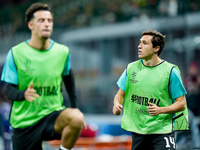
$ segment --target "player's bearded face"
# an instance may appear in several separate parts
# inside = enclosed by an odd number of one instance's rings
[[[51,13],[52,12],[46,11],[41,10],[43,11],[38,11],[34,13],[34,17],[31,22],[32,22],[32,25],[30,29],[31,29],[33,35],[38,37],[39,38],[50,38],[51,34],[52,34],[53,26],[53,17]]]

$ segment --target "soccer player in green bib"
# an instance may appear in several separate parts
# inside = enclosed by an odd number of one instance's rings
[[[26,10],[26,20],[28,27],[31,31],[31,39],[23,42],[13,47],[8,53],[4,66],[1,80],[6,82],[7,84],[5,91],[8,98],[13,101],[10,117],[10,124],[13,129],[13,133],[12,140],[13,150],[42,150],[42,141],[45,141],[57,139],[61,139],[60,150],[66,150],[71,149],[75,144],[81,132],[81,129],[86,127],[83,114],[77,107],[77,101],[75,89],[74,78],[70,63],[70,56],[68,47],[53,41],[50,37],[53,29],[53,15],[48,5],[41,3],[34,3]],[[71,108],[66,108],[63,103],[62,86],[61,87],[63,81],[68,92],[71,104]]]
[[[117,82],[119,89],[114,98],[113,114],[119,115],[123,112],[121,126],[124,130],[132,132],[132,150],[175,150],[176,148],[174,136],[174,131],[179,130],[189,130],[188,121],[188,117],[187,106],[185,97],[186,91],[182,83],[179,68],[175,65],[168,62],[160,58],[159,55],[163,50],[165,42],[165,36],[159,32],[151,30],[143,31],[138,48],[138,56],[140,59],[129,64]]]

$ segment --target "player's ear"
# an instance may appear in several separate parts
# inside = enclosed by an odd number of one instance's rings
[[[154,49],[155,52],[158,52],[160,50],[160,46],[156,46]]]
[[[27,24],[28,27],[31,31],[33,29],[33,25],[32,21],[29,21]]]

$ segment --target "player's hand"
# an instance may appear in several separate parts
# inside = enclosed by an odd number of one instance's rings
[[[33,83],[29,84],[31,85],[26,89],[24,96],[25,94],[25,99],[30,102],[33,102],[35,99],[40,97],[36,92],[36,91],[33,87]]]
[[[160,114],[160,107],[159,107],[155,104],[149,102],[148,104],[152,106],[147,107],[148,111],[151,116],[155,116]]]
[[[114,105],[113,108],[113,114],[116,115],[120,115],[122,112],[123,106],[120,104],[118,103]]]

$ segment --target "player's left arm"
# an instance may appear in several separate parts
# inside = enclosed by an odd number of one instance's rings
[[[170,76],[169,91],[171,99],[175,100],[174,101],[174,103],[169,106],[163,107],[159,107],[156,105],[152,103],[149,103],[150,106],[146,108],[148,109],[150,115],[158,115],[163,113],[164,114],[169,113],[167,114],[172,114],[177,112],[182,111],[186,108],[186,103],[185,94],[187,94],[187,93],[182,83],[182,80],[179,71],[175,68],[173,68]]]
[[[162,107],[158,107],[156,104],[150,103],[148,104],[151,106],[147,107],[147,108],[149,112],[150,115],[153,116],[161,114],[171,114],[182,111],[186,108],[186,104],[185,95],[181,95],[183,96],[176,98],[174,103],[169,106]]]
[[[75,84],[74,75],[72,69],[70,69],[69,74],[64,76],[63,77],[63,81],[66,89],[69,96],[70,101],[71,105],[72,108],[76,108],[78,107],[77,100],[76,92],[75,88]]]
[[[66,61],[64,69],[62,76],[65,87],[68,94],[72,109],[73,108],[77,108],[78,106],[77,102],[77,98],[75,86],[75,81],[73,72],[71,68],[70,57],[71,59],[70,55],[71,54],[69,54]]]

